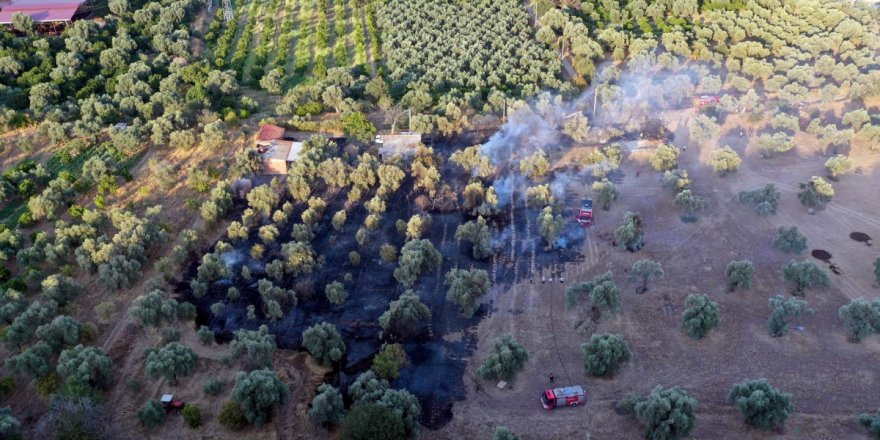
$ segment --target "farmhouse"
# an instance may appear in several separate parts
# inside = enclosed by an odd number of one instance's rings
[[[289,164],[298,158],[303,148],[303,142],[284,140],[273,140],[267,145],[261,145],[257,147],[262,157],[263,167],[263,173],[271,175],[287,175]]]

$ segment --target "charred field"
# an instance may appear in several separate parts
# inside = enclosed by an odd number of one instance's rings
[[[232,275],[212,282],[203,296],[195,297],[187,281],[196,277],[199,260],[195,258],[174,284],[178,297],[197,305],[196,326],[207,325],[219,343],[230,343],[236,330],[268,327],[281,350],[301,350],[302,332],[309,327],[324,321],[335,325],[345,341],[346,353],[323,380],[345,390],[370,364],[384,342],[400,342],[406,350],[410,362],[391,384],[393,388],[407,389],[418,397],[422,407],[422,424],[434,430],[451,421],[453,404],[466,398],[465,370],[478,342],[475,326],[496,308],[494,299],[530,276],[538,284],[542,276],[559,276],[563,264],[583,261],[583,255],[573,249],[585,239],[586,230],[574,220],[575,210],[564,208],[566,223],[554,250],[534,231],[539,210],[529,207],[519,186],[527,182],[511,167],[498,167],[496,173],[484,181],[498,189],[498,211],[486,218],[491,231],[492,257],[480,260],[473,258],[469,242],[455,240],[456,227],[475,218],[461,206],[458,197],[471,179],[447,158],[454,152],[471,145],[481,145],[488,139],[477,131],[427,144],[442,160],[440,186],[433,198],[413,190],[413,176],[406,176],[399,190],[386,201],[388,208],[379,227],[370,232],[368,243],[358,244],[354,234],[369,214],[362,204],[349,202],[345,190],[326,188],[319,194],[328,204],[322,219],[314,226],[312,244],[317,256],[315,269],[308,275],[285,276],[274,284],[297,292],[295,304],[285,304],[283,317],[273,321],[261,312],[257,279],[267,278],[266,263],[279,254],[282,242],[293,235],[294,220],[279,229],[279,240],[266,246],[263,256],[254,259],[249,249],[263,242],[254,233],[246,240],[236,240],[219,256]],[[407,242],[395,223],[416,214],[430,216],[430,224],[422,237],[431,241],[444,258],[436,272],[423,275],[412,288],[433,313],[429,323],[415,336],[402,340],[383,333],[378,320],[390,303],[406,290],[393,276],[398,263],[381,259],[378,249],[388,243],[399,249]],[[493,288],[472,318],[463,317],[459,307],[447,300],[443,274],[454,268],[486,270]],[[350,296],[342,306],[330,303],[324,294],[324,285],[342,280]],[[349,212],[344,228],[337,230],[330,224],[331,213],[341,210]],[[236,199],[226,219],[240,219],[248,204],[244,199]],[[239,290],[241,296],[233,301],[226,297],[230,286]],[[352,264],[349,253],[356,250],[362,258],[359,264]],[[248,305],[257,305],[256,319],[248,319]],[[290,218],[298,219],[306,207],[297,205]],[[570,190],[566,186],[576,183],[569,178],[553,192]],[[212,313],[211,306],[224,301],[223,313]],[[250,281],[241,276],[243,266],[251,271]],[[357,152],[378,153],[374,147]],[[280,202],[290,201],[286,190]],[[546,181],[555,181],[552,172]],[[211,253],[213,246],[201,253]]]

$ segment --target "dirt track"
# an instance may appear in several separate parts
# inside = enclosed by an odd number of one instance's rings
[[[798,143],[797,149],[772,159],[760,159],[753,144],[744,139],[724,139],[744,157],[740,172],[721,179],[708,166],[709,149],[688,148],[679,164],[690,172],[694,191],[709,198],[711,206],[695,225],[682,223],[672,205],[672,195],[660,190],[658,174],[638,158],[624,162],[621,198],[609,212],[597,211],[595,224],[581,250],[587,260],[565,266],[566,284],[530,284],[524,277],[508,291],[493,292],[493,312],[479,324],[479,346],[468,369],[474,371],[495,338],[509,332],[528,348],[531,360],[508,389],[500,390],[494,384],[468,379],[468,400],[455,405],[453,421],[440,431],[428,432],[425,438],[489,438],[497,425],[506,425],[523,438],[641,438],[641,427],[631,418],[616,414],[613,405],[628,392],[646,393],[656,385],[685,387],[700,400],[693,439],[791,438],[832,439],[864,437],[855,417],[880,406],[880,380],[876,366],[880,358],[880,341],[875,335],[860,344],[849,343],[836,311],[851,298],[880,296],[873,281],[872,264],[879,250],[848,238],[851,232],[863,232],[880,239],[877,156],[858,149],[850,154],[860,170],[834,183],[837,194],[828,208],[810,216],[796,198],[797,184],[823,172],[824,157],[808,139]],[[583,370],[580,346],[590,336],[575,329],[588,315],[588,304],[564,311],[564,288],[568,283],[587,279],[612,269],[622,294],[622,314],[601,318],[596,331],[624,334],[634,356],[612,379],[589,378]],[[793,258],[808,259],[812,249],[827,249],[842,275],[832,275],[832,289],[808,292],[806,298],[816,313],[799,321],[804,331],[792,331],[780,339],[767,335],[768,296],[788,292],[780,267]],[[747,428],[735,408],[723,401],[728,389],[737,381],[766,376],[776,387],[793,394],[796,411],[789,420],[782,436]],[[679,329],[685,296],[691,293],[706,293],[719,303],[722,323],[707,338],[693,342]],[[626,210],[641,211],[647,231],[647,247],[634,254],[611,248],[608,240]],[[559,385],[582,384],[587,388],[588,402],[583,408],[544,411],[537,398],[549,385],[547,375],[553,372]],[[736,199],[740,190],[760,187],[769,182],[776,183],[782,194],[778,215],[761,219]],[[642,257],[662,262],[666,275],[643,295],[635,295],[635,285],[626,281],[625,269]],[[751,291],[727,293],[722,272],[730,260],[750,259],[756,264],[756,281]],[[770,243],[778,226],[796,225],[808,237],[808,251],[794,257],[773,249]],[[686,129],[680,127],[676,135],[686,137]]]

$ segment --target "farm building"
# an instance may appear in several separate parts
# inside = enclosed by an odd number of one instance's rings
[[[87,0],[13,0],[8,4],[0,6],[0,24],[11,24],[13,14],[18,13],[22,13],[30,16],[36,24],[54,25],[67,23],[77,18],[86,17],[89,13],[89,9],[85,4]]]
[[[258,148],[262,157],[263,169],[263,174],[276,175],[286,175],[288,171],[289,163],[297,159],[303,148],[303,142],[283,140],[273,140],[267,145],[260,145]]]
[[[274,141],[285,139],[285,128],[271,124],[263,124],[261,127],[257,137],[257,146],[269,146]]]

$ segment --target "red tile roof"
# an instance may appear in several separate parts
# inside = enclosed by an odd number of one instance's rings
[[[51,22],[70,21],[81,5],[86,0],[13,0],[12,3],[4,7],[0,11],[0,24],[7,24],[12,22],[12,15],[17,12],[20,12],[31,16],[35,22]]]
[[[259,141],[268,141],[282,139],[285,133],[285,129],[281,127],[274,125],[270,124],[266,124],[261,127],[258,138]]]

